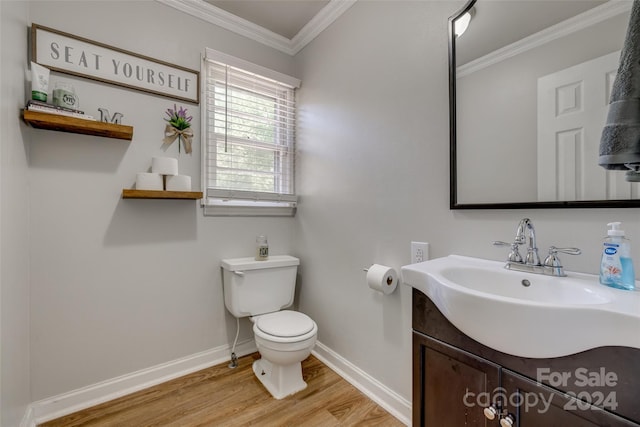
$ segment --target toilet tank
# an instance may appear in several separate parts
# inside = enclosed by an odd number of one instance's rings
[[[300,259],[287,255],[271,256],[266,261],[257,261],[252,257],[221,260],[221,265],[223,272],[223,283],[225,306],[235,317],[242,317],[258,315],[278,311],[292,305],[294,297],[297,268]]]

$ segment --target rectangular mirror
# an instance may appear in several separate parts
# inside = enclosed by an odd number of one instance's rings
[[[609,95],[616,74],[633,1],[568,0],[551,1],[541,0],[527,1],[471,0],[449,20],[450,133],[451,159],[451,209],[603,207],[640,207],[640,184],[625,181],[624,171],[606,170],[598,165],[599,142],[608,111]],[[459,35],[463,23],[470,17],[468,28]]]

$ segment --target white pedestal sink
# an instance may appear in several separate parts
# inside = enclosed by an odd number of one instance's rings
[[[402,281],[427,295],[450,322],[468,336],[493,349],[516,356],[535,358],[560,357],[603,346],[622,346],[640,348],[640,292],[613,289],[600,284],[596,275],[568,272],[568,277],[554,277],[503,269],[505,263],[455,255],[401,267]]]

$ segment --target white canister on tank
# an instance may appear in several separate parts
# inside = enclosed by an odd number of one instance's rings
[[[256,238],[256,254],[255,259],[259,261],[263,261],[268,259],[269,253],[269,248],[267,238],[265,235],[261,235]]]

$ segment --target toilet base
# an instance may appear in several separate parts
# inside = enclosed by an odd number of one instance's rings
[[[276,365],[263,358],[253,362],[253,370],[256,376],[275,399],[281,399],[307,388],[307,384],[302,378],[302,368],[300,362],[287,365]]]

